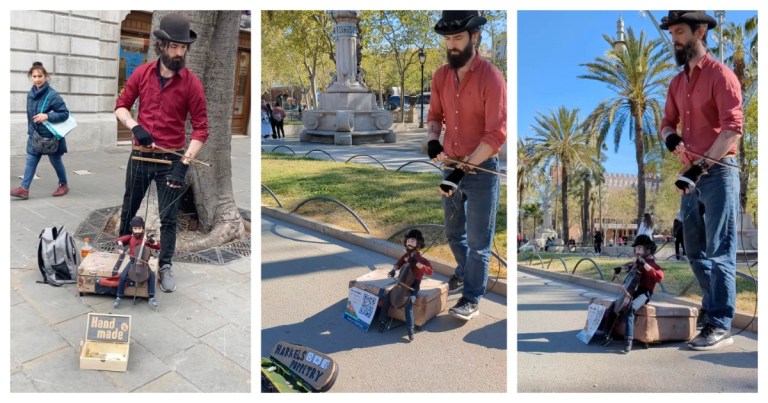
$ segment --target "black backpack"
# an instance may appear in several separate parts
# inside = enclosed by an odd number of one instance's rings
[[[42,283],[46,283],[55,286],[59,286],[63,283],[75,283],[76,272],[81,260],[73,239],[63,226],[59,228],[53,227],[48,227],[43,230],[39,236],[38,255],[38,263],[43,279]]]

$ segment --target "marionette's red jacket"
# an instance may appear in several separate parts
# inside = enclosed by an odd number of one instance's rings
[[[652,267],[652,269],[647,271],[642,269],[638,271],[641,273],[639,285],[635,294],[639,294],[647,291],[652,294],[655,288],[656,284],[661,283],[664,279],[664,273],[660,266],[655,261],[653,258],[649,257],[644,259],[646,263]]]
[[[117,241],[124,244],[128,244],[129,248],[129,256],[135,256],[135,252],[136,248],[141,244],[141,239],[135,237],[131,234],[127,234],[118,238]],[[145,242],[145,246],[151,249],[160,250],[160,243],[158,240],[154,245],[148,242]]]

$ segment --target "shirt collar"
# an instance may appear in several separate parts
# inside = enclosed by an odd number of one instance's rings
[[[713,63],[714,61],[711,56],[710,52],[706,52],[706,53],[699,61],[696,65],[695,67],[696,67],[700,70],[702,70]],[[690,70],[690,65],[686,62],[684,69],[687,72],[691,71]]]

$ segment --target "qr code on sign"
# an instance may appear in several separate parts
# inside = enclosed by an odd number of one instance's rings
[[[371,317],[373,316],[376,306],[376,298],[366,294],[363,294],[363,300],[359,312],[360,316]]]

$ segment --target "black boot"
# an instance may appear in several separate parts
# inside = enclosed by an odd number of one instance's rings
[[[625,342],[624,351],[623,349],[623,354],[628,354],[632,349],[633,340],[631,339],[627,339]]]
[[[414,328],[410,327],[409,329],[408,327],[408,337],[410,341],[413,341],[414,339]]]

